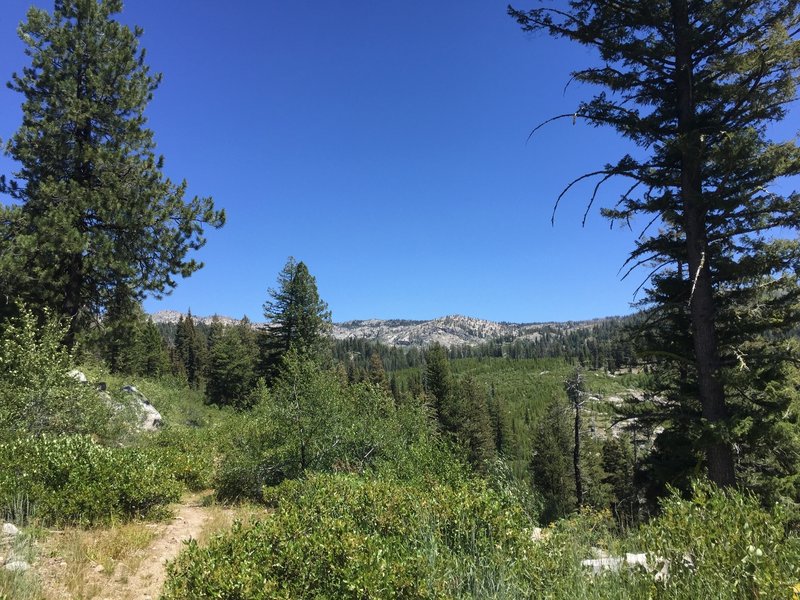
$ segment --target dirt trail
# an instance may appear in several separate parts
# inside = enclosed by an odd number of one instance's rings
[[[43,585],[44,596],[49,600],[70,600],[74,598],[90,598],[94,600],[156,600],[160,596],[166,577],[166,562],[175,558],[184,546],[184,541],[204,537],[213,532],[230,525],[233,519],[233,510],[217,506],[213,507],[203,506],[203,494],[193,494],[184,497],[180,504],[175,506],[175,516],[167,522],[146,524],[146,528],[151,530],[153,537],[147,546],[118,561],[112,561],[111,571],[107,573],[101,565],[90,560],[71,567],[70,559],[74,561],[74,552],[70,553],[66,532],[53,532],[55,536],[50,542],[52,550],[40,559],[34,567]],[[86,561],[85,546],[80,553]]]
[[[121,579],[112,577],[97,598],[104,600],[156,600],[162,591],[166,576],[166,562],[175,558],[183,547],[183,542],[192,538],[198,538],[210,516],[209,509],[201,506],[201,496],[193,496],[185,499],[174,518],[145,551],[145,556],[137,570]]]

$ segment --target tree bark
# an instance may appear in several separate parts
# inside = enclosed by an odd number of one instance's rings
[[[575,412],[574,427],[574,444],[573,461],[575,478],[576,498],[577,508],[583,507],[583,496],[582,475],[580,461],[580,433],[581,427],[580,404],[579,397],[573,399],[573,404]]]
[[[709,264],[712,258],[709,253],[706,225],[707,210],[702,197],[702,142],[700,133],[695,126],[695,109],[693,95],[693,71],[689,16],[687,0],[671,0],[671,6],[675,38],[675,52],[676,64],[674,76],[676,91],[680,161],[680,194],[682,202],[691,294],[689,304],[698,381],[698,388],[703,416],[711,427],[725,422],[728,417],[724,388],[719,377],[720,362],[715,322],[715,304]],[[721,486],[735,485],[735,472],[732,448],[728,442],[715,438],[706,445],[709,479]]]

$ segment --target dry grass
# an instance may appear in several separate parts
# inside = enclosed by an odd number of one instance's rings
[[[14,554],[30,561],[34,568],[25,573],[12,574],[0,569],[0,600],[49,600],[117,598],[138,598],[140,590],[129,589],[141,587],[141,580],[156,564],[160,567],[162,559],[157,556],[158,546],[171,535],[169,522],[154,523],[138,521],[94,529],[68,528],[56,531],[26,528],[25,534],[16,537]],[[206,492],[184,500],[184,504],[193,504],[205,513],[201,531],[195,536],[199,544],[206,544],[212,536],[230,528],[234,521],[249,522],[264,518],[269,512],[262,506],[251,504],[227,505],[215,503],[212,495]],[[4,547],[0,546],[0,558],[11,554],[10,542]]]
[[[39,571],[43,579],[45,598],[92,598],[99,595],[110,579],[124,582],[130,572],[135,571],[146,556],[144,551],[159,531],[159,526],[149,523],[133,522],[100,529],[82,529],[72,528],[53,533],[45,542],[42,554],[48,557],[41,561]]]

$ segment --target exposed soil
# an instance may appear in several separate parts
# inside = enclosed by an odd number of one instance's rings
[[[200,538],[215,510],[219,515],[221,508],[210,508],[202,505],[202,494],[186,496],[176,508],[175,516],[168,522],[147,525],[154,529],[154,537],[146,549],[138,551],[135,560],[117,564],[111,573],[106,573],[100,564],[89,570],[81,586],[82,590],[81,597],[103,600],[155,600],[160,596],[166,577],[166,563],[176,557],[187,540]],[[38,570],[42,578],[46,595],[50,599],[68,599],[74,597],[65,584],[67,565],[57,553],[41,563]]]

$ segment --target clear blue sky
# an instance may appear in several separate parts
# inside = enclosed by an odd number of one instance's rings
[[[289,254],[307,263],[336,321],[370,317],[425,319],[455,313],[489,319],[521,322],[579,319],[627,313],[643,272],[621,282],[618,271],[633,245],[634,233],[610,228],[594,209],[583,229],[579,223],[592,185],[578,187],[561,205],[554,228],[549,224],[554,199],[567,181],[629,150],[613,133],[564,122],[550,126],[525,143],[530,129],[545,118],[571,110],[591,91],[574,85],[563,92],[570,70],[594,61],[589,51],[544,37],[524,35],[505,13],[506,0],[376,2],[372,0],[292,2],[231,0],[128,0],[121,21],[142,26],[148,64],[165,77],[146,113],[170,178],[188,180],[190,194],[209,195],[228,213],[225,228],[209,232],[207,245],[196,256],[206,265],[161,301],[147,300],[146,310],[171,309],[261,319],[261,306]],[[31,0],[4,0],[0,28],[0,78],[6,80],[27,62],[14,31]],[[19,125],[21,96],[5,88],[0,91],[0,138],[7,139]],[[9,173],[14,167],[7,158],[0,160],[0,172]],[[620,186],[609,186],[606,198],[613,201]],[[36,0],[35,4],[52,9],[52,2]]]

